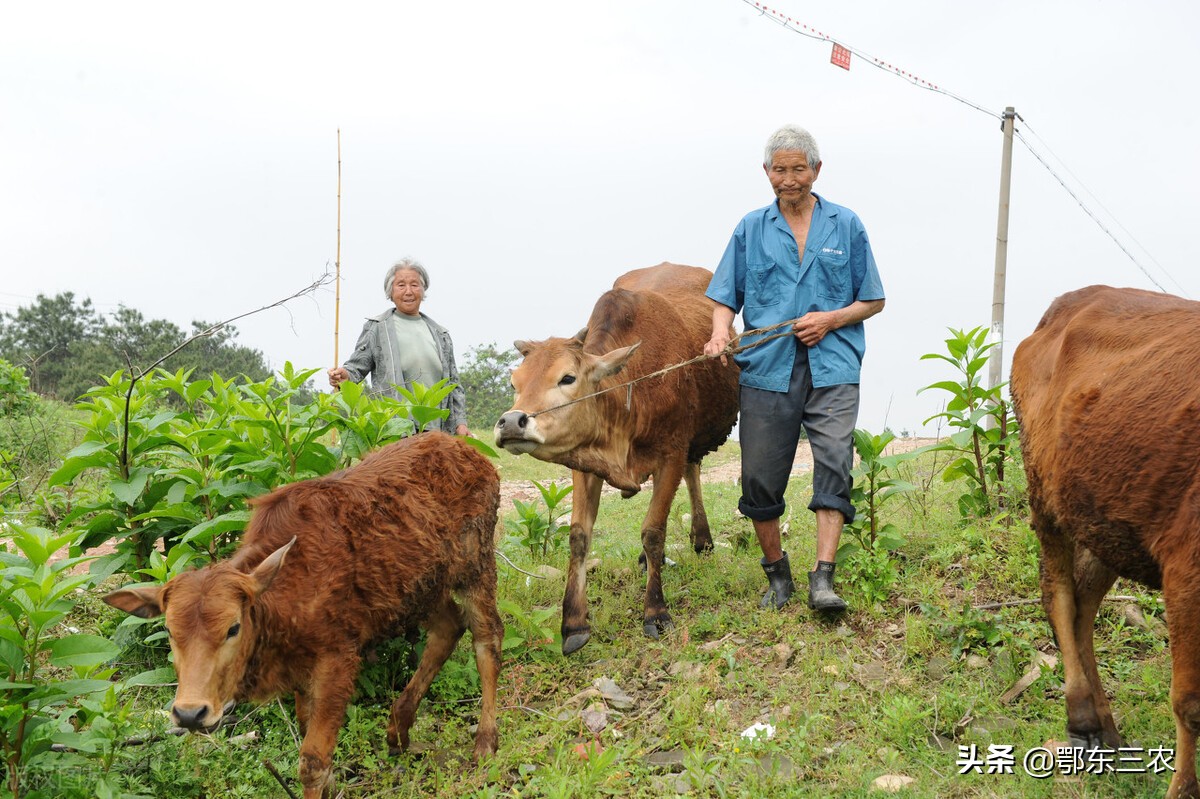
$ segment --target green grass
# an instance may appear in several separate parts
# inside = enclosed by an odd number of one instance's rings
[[[581,797],[602,796],[867,797],[879,776],[898,773],[915,779],[900,797],[1160,797],[1171,775],[1118,774],[1041,780],[1022,773],[1022,753],[1066,734],[1060,667],[1043,676],[1007,706],[998,700],[1025,671],[1035,651],[1054,652],[1048,625],[1038,603],[976,611],[975,605],[1037,598],[1037,543],[1025,523],[961,525],[954,509],[954,487],[932,482],[924,503],[892,502],[884,513],[904,530],[909,543],[897,555],[901,574],[887,601],[869,606],[842,580],[851,611],[836,623],[815,617],[799,598],[780,612],[758,610],[765,584],[750,523],[734,512],[739,492],[733,484],[707,484],[704,493],[718,549],[707,555],[692,554],[684,522],[687,492],[679,491],[669,525],[664,588],[676,629],[655,642],[641,633],[643,576],[636,562],[649,490],[628,500],[604,496],[592,550],[600,562],[588,579],[593,638],[582,651],[564,659],[556,642],[531,641],[510,653],[500,679],[500,751],[477,768],[469,762],[477,711],[469,644],[461,644],[412,729],[413,751],[392,759],[386,753],[387,697],[352,705],[333,757],[344,797]],[[167,737],[124,751],[121,769],[130,790],[153,796],[284,797],[262,762],[267,758],[295,785],[298,733],[287,701],[258,708],[242,706],[238,724],[209,736]],[[1106,603],[1097,626],[1097,651],[1123,734],[1137,746],[1174,746],[1174,725],[1169,708],[1170,658],[1163,639],[1125,625],[1119,603]],[[543,613],[557,632],[563,580],[534,580],[500,564],[499,593],[528,616]],[[786,545],[800,580],[816,549],[808,479],[799,475],[789,488]],[[1015,774],[958,774],[958,746],[1012,745],[1017,755]],[[566,470],[505,454],[500,461],[502,480],[555,479]],[[137,705],[149,733],[162,732],[171,691],[142,689]],[[1159,595],[1121,581],[1116,592],[1135,595],[1147,616],[1162,616]],[[633,698],[630,707],[610,706],[592,686],[607,677]],[[503,552],[524,570],[537,568],[527,549],[504,542]],[[775,726],[773,739],[752,741],[739,734],[757,721]],[[608,724],[596,735],[587,730],[582,713],[589,709],[605,712]],[[565,570],[566,548],[551,554],[548,565]],[[595,741],[603,748],[581,758],[575,747]],[[714,454],[714,461],[737,459],[736,445]]]

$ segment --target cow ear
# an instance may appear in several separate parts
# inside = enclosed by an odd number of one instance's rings
[[[161,601],[163,586],[148,587],[120,589],[112,592],[103,597],[103,601],[116,608],[132,615],[146,619],[156,618],[164,613]]]
[[[296,543],[297,539],[294,535],[289,542],[270,554],[251,572],[250,576],[256,585],[256,592],[260,594],[268,589],[282,566],[290,548]]]
[[[615,349],[596,359],[594,379],[598,381],[618,373],[624,368],[629,359],[642,342],[638,341],[627,347]]]
[[[578,331],[573,338],[581,344],[585,343],[589,327],[585,326]]]

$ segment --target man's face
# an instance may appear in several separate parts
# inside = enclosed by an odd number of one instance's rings
[[[410,315],[418,315],[423,297],[424,291],[420,276],[412,269],[399,269],[394,276],[392,290],[392,298],[396,307],[400,312]]]
[[[803,151],[783,150],[775,153],[770,166],[763,165],[775,193],[781,202],[788,203],[804,202],[811,193],[812,187],[819,174],[821,161],[811,168]]]

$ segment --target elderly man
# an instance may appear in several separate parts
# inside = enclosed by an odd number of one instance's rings
[[[706,293],[715,302],[711,339],[703,349],[708,356],[721,354],[729,343],[729,328],[740,310],[746,329],[766,327],[793,319],[792,334],[747,350],[735,356],[740,368],[740,433],[743,492],[738,509],[752,520],[763,555],[762,562],[769,586],[760,606],[780,609],[795,591],[787,554],[782,549],[779,520],[785,508],[784,496],[802,426],[814,452],[813,495],[809,507],[817,516],[817,559],[809,576],[809,606],[820,611],[844,611],[847,605],[833,590],[834,563],[843,526],[854,518],[855,509],[850,500],[853,435],[858,413],[860,370],[865,347],[864,320],[883,310],[884,293],[865,229],[855,213],[812,192],[822,166],[816,142],[806,129],[788,125],[773,133],[766,145],[763,166],[777,200],[746,215],[738,224]]]

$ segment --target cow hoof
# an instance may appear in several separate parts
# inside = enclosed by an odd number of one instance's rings
[[[664,614],[663,616],[644,621],[643,631],[647,638],[658,639],[660,632],[670,632],[674,627],[673,622],[669,616]]]
[[[562,647],[562,654],[569,655],[577,651],[585,645],[590,639],[590,630],[583,630],[564,636]]]
[[[1068,731],[1069,744],[1072,748],[1081,749],[1085,752],[1089,752],[1105,748],[1101,732],[1079,733]]]

